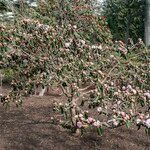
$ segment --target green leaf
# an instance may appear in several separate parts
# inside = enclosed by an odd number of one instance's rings
[[[127,128],[131,128],[130,127],[132,123],[132,122],[128,120],[127,122],[126,120],[126,124]]]
[[[98,127],[100,128],[97,128],[98,135],[102,135],[104,133],[104,129],[102,127]]]
[[[142,98],[140,101],[139,99],[139,102],[142,107],[146,106],[145,102]]]
[[[98,91],[102,93],[103,95],[104,89],[102,85],[101,85],[98,86]]]

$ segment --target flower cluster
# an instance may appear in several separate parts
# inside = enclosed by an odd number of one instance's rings
[[[84,114],[78,114],[80,115],[76,115],[75,118],[77,119],[77,123],[76,124],[77,128],[80,128],[78,129],[83,128],[88,128],[89,126],[92,127],[92,126],[97,128],[102,127],[102,123],[98,120],[93,119],[95,118],[85,116]]]

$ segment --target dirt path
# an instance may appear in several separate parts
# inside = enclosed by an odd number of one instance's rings
[[[102,137],[97,136],[97,134],[93,133],[88,133],[78,138],[72,135],[68,132],[58,126],[53,125],[50,123],[50,119],[53,114],[52,108],[51,106],[52,100],[61,100],[60,98],[51,96],[43,97],[41,99],[33,97],[26,99],[23,106],[19,108],[12,107],[6,111],[3,106],[0,106],[0,150],[150,150],[150,137],[146,136],[143,130],[137,132],[134,128],[129,130],[124,127],[120,127],[118,130],[113,129],[113,130],[106,131]]]

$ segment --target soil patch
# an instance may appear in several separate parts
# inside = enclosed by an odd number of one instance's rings
[[[137,131],[137,128],[128,129],[125,127],[120,127],[116,129],[106,130],[103,136],[99,136],[95,133],[90,132],[86,133],[81,137],[77,137],[72,134],[61,127],[51,124],[51,118],[54,114],[52,108],[52,101],[62,101],[63,97],[52,96],[43,96],[42,98],[34,97],[27,98],[24,102],[22,107],[17,108],[13,106],[6,110],[3,106],[0,106],[0,150],[149,150],[150,146],[150,137],[146,136],[143,129]]]

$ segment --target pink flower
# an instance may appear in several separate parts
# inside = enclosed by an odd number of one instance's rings
[[[103,110],[102,109],[101,107],[98,107],[97,110],[99,113]]]
[[[131,108],[129,111],[131,115],[134,115],[133,110]]]
[[[118,92],[114,92],[114,95],[118,96],[120,94]]]
[[[89,124],[93,123],[94,119],[90,117],[88,117],[87,121]]]
[[[119,122],[115,119],[113,119],[113,124],[114,126],[118,126]]]
[[[137,119],[136,122],[137,124],[141,123],[142,120],[141,119]]]
[[[111,84],[112,87],[114,84],[114,82],[109,83]]]
[[[119,123],[116,121],[114,122],[113,123],[114,126],[118,126]]]
[[[113,108],[112,112],[113,111],[115,113],[117,113],[117,110]]]
[[[132,91],[134,95],[138,93],[137,92],[135,89],[132,89]]]
[[[65,43],[65,47],[67,48],[70,47],[71,43]]]
[[[131,90],[133,88],[131,87],[133,86],[129,85],[126,87]]]
[[[147,119],[149,119],[150,115],[148,114],[144,117]]]
[[[139,117],[142,121],[144,118],[144,114],[140,114]]]
[[[83,116],[83,114],[79,114],[79,118],[82,118]]]
[[[72,26],[74,27],[72,28],[77,29],[77,26],[75,25]]]
[[[126,88],[124,85],[122,88],[123,91],[127,89]]]
[[[78,121],[80,122],[77,122],[77,127],[80,128],[83,126],[82,122]]]
[[[73,116],[77,119],[78,117],[78,115]]]
[[[80,42],[84,45],[85,45],[85,41],[84,40],[80,40]]]
[[[59,106],[62,106],[64,104],[60,103],[59,102]]]
[[[150,98],[150,93],[148,92],[143,94],[145,95],[144,96],[148,98]]]
[[[99,120],[96,121],[92,124],[96,127],[99,127],[101,124]]]
[[[129,120],[130,118],[130,116],[126,114],[126,116],[124,118],[125,120]]]
[[[148,119],[143,122],[146,127],[150,128],[150,118]]]
[[[121,101],[117,101],[117,105],[120,105],[121,103]]]
[[[125,117],[126,115],[126,113],[125,112],[121,112],[122,117]]]

